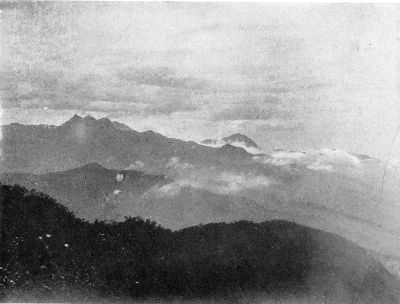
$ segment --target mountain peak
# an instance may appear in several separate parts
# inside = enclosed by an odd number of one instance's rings
[[[233,143],[237,142],[238,143],[242,143],[247,147],[259,148],[258,147],[258,145],[251,139],[245,135],[239,133],[235,133],[227,137],[222,138],[222,140],[228,143]]]
[[[89,115],[85,116],[83,120],[86,121],[90,121],[91,122],[96,121],[96,118],[93,117]]]
[[[103,117],[103,118],[96,120],[95,120],[97,125],[98,125],[102,128],[106,127],[109,128],[109,127],[113,128],[115,127],[111,120],[109,118]]]
[[[255,148],[258,149],[258,145],[255,142],[245,135],[238,133],[236,133],[229,136],[221,138],[222,139],[206,139],[200,142],[203,144],[208,145],[218,146],[222,146],[227,144],[239,147],[251,148]]]
[[[83,117],[80,116],[76,114],[75,115],[64,123],[63,126],[73,126],[78,124],[82,124],[82,123],[88,126],[94,127],[107,128],[115,128],[115,126],[113,122],[108,118],[104,117],[99,119],[97,119],[90,115]]]
[[[68,125],[76,123],[82,121],[83,118],[80,116],[76,114],[74,115],[68,120],[63,123],[63,125]]]

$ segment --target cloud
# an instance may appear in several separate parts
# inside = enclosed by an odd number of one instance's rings
[[[217,177],[216,182],[216,190],[225,193],[235,193],[239,192],[244,189],[264,188],[268,186],[274,182],[271,179],[265,176],[260,175],[248,174],[238,174],[227,172],[223,172]]]
[[[333,149],[320,149],[322,150],[298,151],[286,151],[282,150],[273,152],[270,156],[261,161],[277,166],[286,166],[295,165],[307,168],[311,170],[336,171],[348,168],[353,169],[362,168],[362,166],[367,160],[364,162],[356,156],[343,150]],[[256,161],[260,161],[257,158]]]
[[[261,120],[248,120],[232,121],[229,123],[234,123],[237,127],[237,132],[241,133],[248,134],[255,138],[261,134],[269,134],[272,132],[280,131],[285,132],[299,131],[304,128],[303,123],[293,119],[287,119],[278,117],[273,117],[269,119]]]
[[[333,166],[329,164],[324,164],[319,161],[317,161],[312,163],[307,166],[308,169],[320,171],[319,170],[327,171],[331,171],[333,170]]]
[[[225,109],[213,115],[213,120],[233,121],[234,120],[267,120],[272,118],[278,115],[285,115],[279,112],[276,108],[262,108],[249,102],[248,104],[244,104]]]
[[[291,88],[285,87],[271,87],[273,88],[269,88],[268,91],[272,93],[281,94],[287,93],[293,90],[289,89]]]
[[[167,169],[169,169],[173,168],[177,170],[181,170],[190,169],[194,168],[194,165],[191,164],[186,162],[181,162],[179,157],[172,157],[168,162],[166,165]]]
[[[120,102],[104,101],[98,100],[100,101],[94,101],[85,106],[83,106],[83,109],[88,111],[103,112],[118,112],[122,111],[130,113],[136,113],[140,112],[136,104],[132,102]]]
[[[178,88],[189,89],[203,89],[206,85],[205,81],[199,80],[191,77],[179,76],[176,72],[169,68],[164,66],[165,67],[143,67],[139,68],[133,67],[126,68],[120,71],[118,75],[121,80],[132,82],[138,85],[144,85],[162,87]]]
[[[155,197],[172,196],[177,195],[184,186],[186,186],[188,185],[183,182],[172,182],[174,183],[170,183],[157,188],[152,190],[151,194],[155,194],[157,196]]]
[[[155,115],[169,115],[175,112],[184,112],[195,111],[199,104],[190,102],[191,94],[179,88],[171,87],[152,88],[135,85],[106,74],[101,75],[85,74],[78,76],[65,75],[63,72],[49,71],[39,68],[33,68],[29,70],[7,70],[1,76],[2,109],[8,109],[13,108],[32,109],[75,110],[97,112],[104,112],[114,116],[133,114],[139,114],[148,116]],[[190,85],[188,80],[185,85]],[[180,80],[182,86],[184,81]]]
[[[136,170],[143,169],[145,167],[145,163],[141,161],[138,160],[128,166],[125,170]]]
[[[387,168],[391,169],[392,170],[398,170],[400,167],[400,159],[395,158],[393,157],[389,157],[387,161]]]
[[[3,107],[26,107],[30,108],[35,107],[41,108],[43,103],[53,109],[82,109],[92,102],[100,100],[112,100],[117,102],[133,96],[125,96],[126,91],[119,87],[115,88],[113,83],[105,76],[102,77],[90,74],[85,74],[80,76],[68,75],[61,71],[51,70],[47,70],[37,67],[33,67],[29,69],[11,70],[5,71],[2,78],[3,103]],[[47,104],[50,100],[52,102]]]
[[[182,100],[182,101],[177,100],[175,101],[170,101],[165,103],[159,104],[153,104],[144,109],[145,114],[150,115],[169,115],[176,112],[190,112],[195,110],[199,107],[195,104],[187,102]]]
[[[199,189],[203,189],[220,194],[237,194],[244,190],[255,189],[261,190],[266,188],[275,183],[277,183],[271,178],[266,176],[253,173],[241,173],[225,171],[221,172],[211,169],[206,170],[201,170],[201,172],[193,173],[193,175],[183,177],[170,184],[164,185],[155,190],[161,195],[176,195],[183,188],[188,186]],[[180,165],[178,159],[171,159],[171,162],[175,163],[175,165]]]
[[[215,147],[221,147],[228,143],[233,146],[239,147],[242,148],[248,152],[252,154],[259,154],[263,152],[259,149],[254,147],[248,147],[244,142],[238,141],[232,141],[226,142],[225,140],[219,139],[215,139],[209,142],[201,142],[199,143],[206,146]]]
[[[26,122],[35,119],[30,117],[31,109],[63,110],[64,114],[71,110],[111,111],[108,116],[121,117],[128,113],[132,122],[139,124],[153,116],[165,121],[173,112],[184,113],[180,118],[195,121],[203,112],[208,114],[197,127],[190,124],[182,128],[189,136],[203,137],[205,124],[217,126],[208,133],[222,132],[218,121],[233,123],[244,120],[254,122],[264,119],[264,127],[257,125],[258,131],[252,134],[270,133],[260,137],[259,144],[299,148],[302,144],[312,148],[314,142],[326,146],[333,145],[382,157],[386,154],[384,147],[389,144],[398,116],[396,69],[396,29],[393,25],[398,17],[390,6],[323,7],[315,6],[257,6],[250,4],[214,5],[181,4],[174,9],[161,3],[149,4],[44,3],[3,3],[1,35],[4,39],[0,71],[2,108],[9,112],[16,110],[25,111]],[[288,110],[297,119],[304,122],[304,132],[279,113],[273,114],[267,106]],[[243,103],[240,96],[264,110],[242,108],[229,110],[216,107]],[[193,111],[199,98],[209,103],[199,111]],[[282,130],[289,132],[277,135],[270,131]],[[132,104],[146,104],[145,108],[138,105],[138,114]],[[262,102],[265,94],[275,96]],[[176,132],[170,136],[180,137],[183,132]],[[117,110],[111,109],[115,101]],[[168,131],[175,126],[167,126]]]
[[[270,130],[272,129],[277,130],[292,130],[295,128],[301,127],[299,123],[295,121],[276,118],[274,118],[263,121],[262,120],[258,126],[259,131],[262,131],[263,129]]]

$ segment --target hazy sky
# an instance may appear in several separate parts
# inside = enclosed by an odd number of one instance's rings
[[[386,154],[396,129],[400,123],[399,78],[400,12],[397,6],[325,4],[302,5],[205,3],[97,3],[47,3],[1,4],[1,74],[2,124],[13,122],[59,124],[74,114],[105,116],[125,123],[137,130],[152,129],[171,137],[197,140],[240,132],[249,136],[266,149],[282,148],[303,149],[326,148],[340,148],[383,158]],[[400,154],[400,142],[392,152]]]

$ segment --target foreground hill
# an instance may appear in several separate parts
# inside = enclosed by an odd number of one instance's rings
[[[0,278],[0,288],[5,301],[85,301],[94,295],[101,299],[113,297],[134,298],[157,297],[160,301],[179,296],[184,298],[233,303],[237,301],[255,303],[254,299],[276,303],[295,302],[318,303],[398,303],[398,282],[365,250],[338,236],[284,221],[275,221],[259,224],[243,221],[230,224],[218,223],[193,227],[174,232],[162,228],[152,222],[130,217],[121,223],[96,222],[92,224],[77,219],[66,209],[47,196],[15,186],[1,186],[2,213],[1,217]]]

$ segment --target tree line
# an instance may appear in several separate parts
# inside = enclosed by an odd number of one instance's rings
[[[71,291],[80,291],[105,297],[124,297],[135,298],[184,296],[182,297],[228,296],[234,292],[247,292],[251,291],[300,293],[307,292],[307,280],[318,245],[308,228],[282,221],[275,221],[259,224],[243,221],[228,224],[218,223],[196,226],[173,232],[158,225],[154,222],[136,217],[128,217],[122,222],[108,222],[96,221],[91,223],[75,217],[70,211],[47,195],[15,185],[2,185],[0,193],[2,213],[1,218],[0,275],[0,289],[3,297],[24,292],[30,292],[40,296],[67,294]]]

